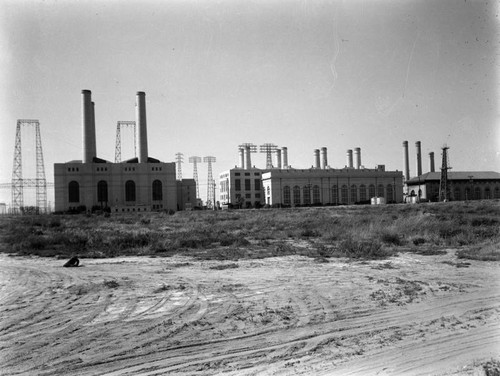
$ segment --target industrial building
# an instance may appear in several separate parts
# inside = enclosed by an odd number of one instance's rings
[[[138,157],[119,163],[113,163],[97,157],[96,144],[94,104],[91,99],[91,91],[82,89],[82,111],[83,155],[82,160],[76,160],[65,163],[54,163],[55,207],[55,212],[76,211],[88,211],[98,208],[117,213],[130,212],[142,212],[166,210],[174,211],[196,206],[196,185],[193,179],[176,180],[175,162],[165,163],[149,156],[148,151],[145,92],[137,92],[136,101],[136,129],[138,144]]]
[[[250,201],[249,207],[253,204],[276,206],[340,205],[347,205],[361,203],[369,203],[378,197],[378,203],[398,203],[403,202],[403,174],[399,171],[385,171],[385,165],[379,165],[373,169],[368,169],[361,165],[361,148],[354,148],[355,165],[353,161],[353,150],[349,149],[347,153],[347,163],[344,168],[336,169],[329,166],[327,160],[327,147],[314,150],[315,165],[309,169],[297,169],[289,167],[287,148],[276,149],[277,160],[276,167],[258,169],[251,165],[250,158],[251,150],[240,148],[240,165],[230,170],[220,174],[220,199],[222,203],[239,206],[239,200],[246,203]],[[283,165],[280,161],[283,156]]]

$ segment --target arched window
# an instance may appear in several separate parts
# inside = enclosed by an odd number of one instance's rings
[[[380,197],[385,197],[384,190],[384,186],[381,184],[378,185],[377,196]]]
[[[293,189],[293,203],[296,205],[300,205],[301,201],[300,188],[299,186],[294,186]]]
[[[336,185],[335,184],[332,188],[332,203],[334,204],[338,204],[338,186]]]
[[[374,197],[376,197],[375,188],[376,187],[372,184],[370,184],[369,187],[369,197],[370,199]]]
[[[152,200],[155,201],[161,201],[162,199],[162,182],[159,180],[154,180],[152,184]]]
[[[306,205],[311,203],[311,192],[310,185],[305,185],[303,188],[303,200]]]
[[[283,191],[283,202],[285,205],[289,205],[291,204],[290,187],[288,186],[284,186]]]
[[[477,200],[483,199],[482,198],[481,191],[480,187],[475,187],[474,190],[474,199]]]
[[[341,203],[344,204],[348,204],[348,189],[347,185],[343,185],[341,188]]]
[[[359,188],[359,193],[360,201],[365,201],[367,200],[366,193],[366,186],[362,184]]]
[[[388,202],[392,202],[396,200],[395,199],[393,196],[393,186],[390,184],[388,184],[386,188],[387,196],[386,198]]]
[[[357,202],[357,186],[355,185],[351,185],[350,189],[351,191],[351,202]]]
[[[71,181],[68,186],[68,190],[69,202],[74,203],[79,202],[79,183],[75,181]]]
[[[108,201],[108,189],[107,182],[105,181],[99,181],[97,185],[97,192],[98,202],[102,204],[103,203],[107,203]]]
[[[454,190],[454,200],[458,201],[462,199],[461,196],[461,194],[460,187],[455,187]]]
[[[465,199],[468,200],[472,200],[473,198],[472,193],[470,187],[466,187],[465,190]]]
[[[318,185],[314,185],[313,188],[313,203],[316,204],[320,203],[320,189]]]
[[[125,183],[125,200],[128,201],[136,201],[136,189],[135,182],[130,180]]]

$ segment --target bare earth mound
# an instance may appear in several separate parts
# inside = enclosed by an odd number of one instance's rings
[[[450,248],[446,254],[430,256],[407,254],[381,261],[347,262],[344,258],[322,262],[307,257],[293,256],[232,262],[203,261],[177,256],[169,258],[125,257],[110,259],[83,260],[81,268],[61,268],[62,260],[0,256],[0,375],[162,375],[166,374],[199,375],[223,374],[228,375],[376,375],[424,375],[485,374],[483,363],[500,358],[500,269],[499,262],[459,261]]]

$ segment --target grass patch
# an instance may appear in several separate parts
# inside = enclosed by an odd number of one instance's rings
[[[483,261],[500,261],[500,243],[488,243],[483,245],[471,247],[466,249],[462,249],[457,252],[457,257],[460,259],[465,259]]]

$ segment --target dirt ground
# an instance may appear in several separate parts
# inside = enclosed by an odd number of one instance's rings
[[[344,259],[331,259],[327,262],[295,256],[257,260],[223,261],[203,261],[177,256],[169,258],[127,257],[108,259],[83,259],[79,268],[62,268],[64,260],[0,256],[0,375],[211,375],[215,374],[236,375],[485,375],[482,364],[500,357],[500,263],[457,260],[454,249],[444,255],[427,256],[405,253],[385,261],[348,262]]]

